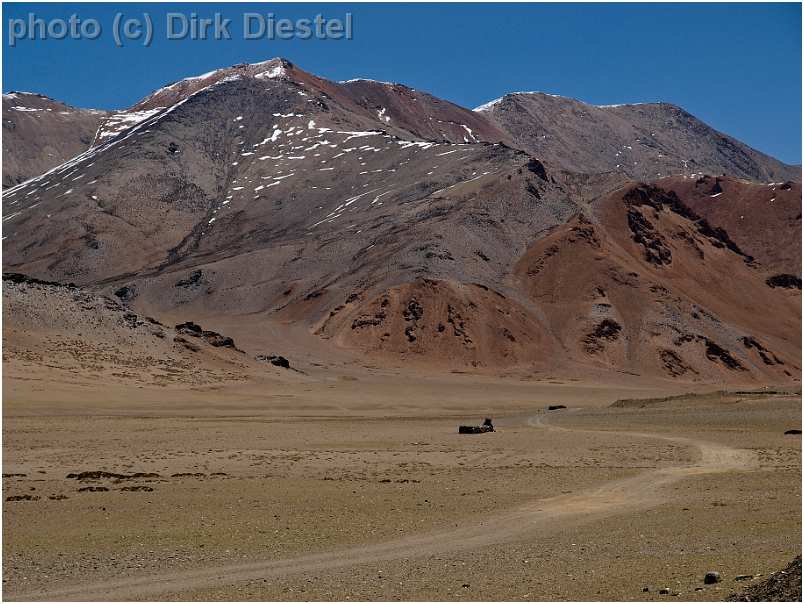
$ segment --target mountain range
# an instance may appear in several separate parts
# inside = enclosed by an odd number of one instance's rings
[[[306,72],[282,58],[238,65],[168,84],[124,111],[108,112],[75,109],[38,95],[17,92],[3,96],[3,272],[20,275],[8,290],[16,308],[30,304],[31,287],[48,300],[54,328],[66,339],[88,320],[64,320],[83,308],[66,283],[91,297],[85,312],[95,314],[100,303],[121,331],[137,325],[199,325],[233,344],[214,351],[251,364],[266,350],[281,351],[308,369],[331,358],[369,359],[376,365],[407,365],[439,370],[567,375],[626,374],[689,382],[779,383],[800,379],[801,167],[787,165],[709,127],[679,107],[663,103],[600,107],[541,93],[514,93],[471,110],[399,84],[362,80],[334,82]],[[197,358],[182,330],[170,327],[174,353]]]

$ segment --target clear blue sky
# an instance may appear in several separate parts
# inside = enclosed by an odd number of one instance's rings
[[[335,80],[362,77],[401,82],[471,108],[510,91],[537,90],[574,97],[594,104],[664,100],[680,105],[713,126],[789,163],[801,163],[801,6],[797,4],[544,4],[540,5],[372,4],[173,4],[169,5],[45,4],[3,4],[3,90],[36,91],[82,107],[124,108],[165,83],[239,62],[253,62],[283,55],[304,69]],[[320,14],[338,18],[350,10],[354,20],[353,40],[243,40],[242,13],[250,11],[296,19]],[[43,18],[77,16],[98,19],[104,31],[98,40],[20,40],[13,49],[8,43],[9,19],[25,17],[30,11]],[[164,15],[171,10],[208,16],[216,10],[233,19],[231,41],[165,40]],[[149,12],[156,25],[153,43],[147,48],[135,43],[117,49],[111,35],[112,17],[121,6],[127,14]]]

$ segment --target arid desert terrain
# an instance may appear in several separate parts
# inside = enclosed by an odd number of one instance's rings
[[[3,598],[13,600],[715,600],[800,593],[800,572],[784,570],[801,552],[801,166],[785,164],[713,128],[678,106],[663,102],[599,105],[537,92],[507,94],[472,110],[401,84],[361,79],[331,81],[278,58],[238,64],[166,84],[117,112],[79,109],[29,91],[3,94]],[[495,432],[458,434],[459,425],[479,425],[492,418]]]
[[[4,594],[11,599],[265,599],[630,600],[719,600],[782,568],[800,552],[801,437],[783,433],[801,425],[800,393],[720,393],[649,399],[663,390],[657,383],[597,384],[578,381],[419,375],[343,368],[344,372],[307,376],[305,383],[275,382],[246,387],[226,399],[184,388],[114,390],[93,396],[80,383],[49,402],[28,383],[8,381],[4,425]],[[486,415],[495,419],[496,433],[457,435],[458,423],[476,423]],[[724,578],[719,584],[703,585],[704,573],[715,570]]]

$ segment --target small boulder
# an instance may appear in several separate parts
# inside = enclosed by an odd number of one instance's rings
[[[657,592],[661,595],[669,595],[670,593],[670,589],[666,587],[659,589],[659,592]]]
[[[236,348],[232,338],[223,335],[216,332],[208,331],[204,331],[203,336],[206,342],[215,347]]]
[[[186,323],[177,324],[175,327],[176,331],[180,333],[190,335],[195,337],[199,337],[202,335],[203,331],[200,325],[198,325],[192,322],[184,322]]]
[[[114,295],[122,300],[122,301],[127,302],[134,298],[137,294],[136,290],[136,286],[132,285],[127,285],[121,287],[114,292]]]
[[[568,408],[564,405],[558,404],[554,405],[550,405],[547,407],[548,411],[551,411],[564,409]]]
[[[192,322],[186,322],[175,326],[176,331],[180,334],[201,338],[213,347],[223,347],[238,350],[232,338],[210,330],[205,330],[199,325]]]
[[[784,435],[801,435],[802,431],[799,429],[792,429],[785,431]]]
[[[704,584],[714,584],[722,581],[720,573],[714,571],[710,571],[705,574],[704,579]]]
[[[270,354],[272,355],[257,355],[255,358],[256,360],[264,362],[270,362],[272,365],[283,368],[288,369],[290,368],[289,360],[282,356],[278,355]]]
[[[458,434],[478,434],[490,432],[495,432],[491,418],[485,418],[485,419],[482,425],[465,425],[459,426]]]
[[[289,360],[284,357],[280,355],[270,355],[269,360],[273,365],[284,368],[289,369],[290,367]]]

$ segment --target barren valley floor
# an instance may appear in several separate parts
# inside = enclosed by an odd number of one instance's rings
[[[361,599],[513,600],[668,599],[657,591],[665,586],[685,600],[720,600],[751,582],[734,580],[737,575],[769,575],[800,553],[801,439],[783,432],[800,426],[800,395],[703,394],[609,407],[613,399],[650,397],[650,387],[619,387],[567,381],[531,382],[454,375],[414,380],[388,374],[290,385],[274,398],[244,391],[214,402],[192,390],[165,390],[161,401],[150,392],[120,394],[62,401],[48,405],[44,396],[22,396],[27,387],[7,383],[4,430],[4,598],[11,599],[256,599],[264,600]],[[457,424],[478,421],[492,415],[498,431],[479,435],[457,435]],[[707,570],[719,570],[725,581],[704,587],[702,577]],[[566,410],[545,411],[551,401],[568,405]]]

